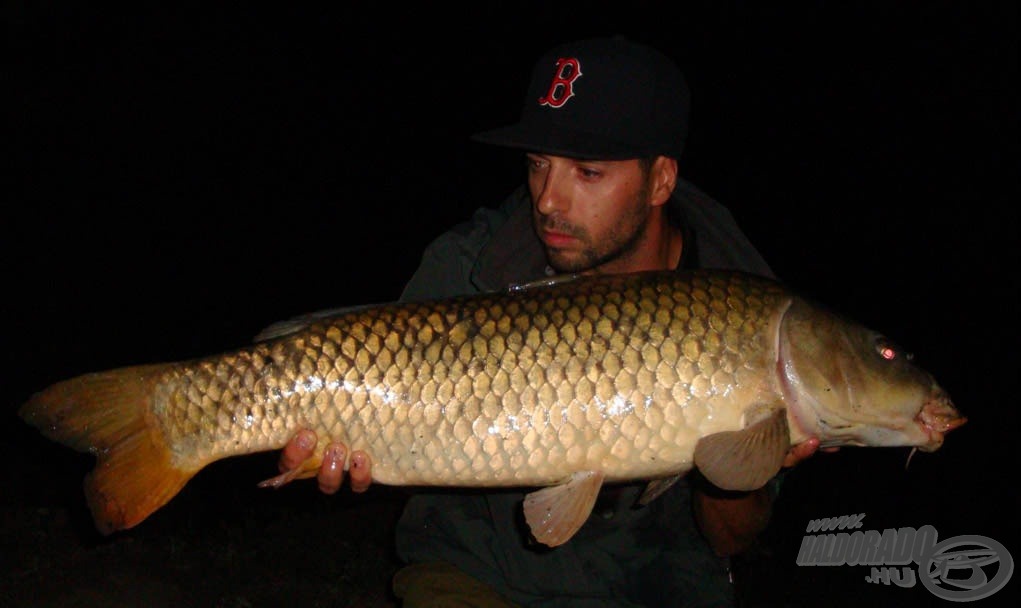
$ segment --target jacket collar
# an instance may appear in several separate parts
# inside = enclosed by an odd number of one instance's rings
[[[507,219],[497,228],[477,259],[472,271],[471,280],[475,287],[485,292],[505,289],[512,284],[518,284],[536,280],[548,274],[548,267],[543,246],[532,226],[531,204],[526,190],[522,187],[513,194],[514,202],[509,210]]]

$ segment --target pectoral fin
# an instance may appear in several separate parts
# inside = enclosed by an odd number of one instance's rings
[[[593,471],[582,471],[576,473],[566,482],[529,493],[524,500],[524,515],[533,537],[538,541],[551,547],[561,545],[572,537],[588,518],[594,505],[604,478],[603,472]]]
[[[703,437],[696,445],[694,456],[695,465],[706,479],[723,490],[749,491],[762,487],[780,470],[790,445],[786,410],[780,408],[768,417],[740,431],[726,431]]]

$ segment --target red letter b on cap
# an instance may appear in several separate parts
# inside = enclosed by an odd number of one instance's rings
[[[547,105],[554,108],[562,107],[574,94],[573,89],[573,82],[582,75],[578,60],[573,58],[560,58],[557,62],[555,73],[549,89],[546,95],[538,100],[540,105]]]

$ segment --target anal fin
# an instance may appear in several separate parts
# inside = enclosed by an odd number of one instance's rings
[[[566,482],[529,493],[524,500],[524,515],[533,537],[539,542],[551,547],[560,545],[568,541],[587,520],[595,503],[604,478],[603,472],[594,471],[582,471],[573,474]]]

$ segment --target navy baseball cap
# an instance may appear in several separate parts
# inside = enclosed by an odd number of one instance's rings
[[[475,141],[513,148],[583,159],[619,160],[661,155],[679,158],[687,135],[690,95],[685,78],[676,64],[660,51],[619,36],[570,42],[551,49],[535,65],[518,123],[473,135]]]

